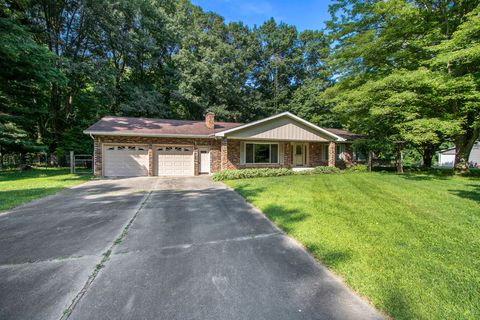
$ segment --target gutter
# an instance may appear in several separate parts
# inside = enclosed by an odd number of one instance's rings
[[[164,137],[169,138],[167,137],[180,138],[210,138],[214,137],[214,134],[204,135],[195,135],[173,134],[153,134],[145,133],[123,132],[115,132],[93,131],[88,131],[86,130],[82,132],[85,134],[89,134],[90,136],[94,135],[109,136],[126,136],[149,137]]]

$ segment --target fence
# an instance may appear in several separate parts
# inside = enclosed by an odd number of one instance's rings
[[[27,166],[43,167],[52,166],[51,162],[53,157],[46,153],[42,152],[40,153],[28,153],[26,154],[12,153],[0,155],[0,169],[11,169],[29,167]]]
[[[91,174],[93,171],[93,159],[92,155],[80,154],[76,154],[72,151],[70,151],[69,164],[71,173],[82,174]]]
[[[25,154],[13,153],[0,155],[0,170],[11,169],[18,169],[25,170],[31,167],[43,168],[50,167],[69,167],[72,173],[83,174],[92,174],[93,170],[93,156],[86,154],[75,154],[72,150],[69,155],[63,156],[58,158],[52,154],[51,155],[43,152],[39,153],[29,153]]]

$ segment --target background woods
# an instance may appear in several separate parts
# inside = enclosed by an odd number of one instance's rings
[[[432,164],[432,157],[442,144],[454,142],[457,146],[457,167],[465,171],[469,151],[479,135],[480,101],[480,16],[479,1],[336,1],[330,7],[332,17],[323,30],[298,31],[295,27],[271,19],[253,29],[241,23],[226,23],[222,17],[193,5],[187,0],[75,0],[0,0],[0,154],[22,154],[44,150],[61,162],[67,151],[90,152],[92,140],[81,131],[104,115],[120,115],[188,119],[202,119],[206,111],[214,111],[220,121],[249,121],[287,110],[318,124],[329,127],[345,127],[366,136],[359,146],[387,157],[395,152],[395,141],[401,141],[428,166]]]

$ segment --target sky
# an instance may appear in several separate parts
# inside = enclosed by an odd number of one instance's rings
[[[296,26],[299,31],[309,29],[318,30],[324,27],[324,22],[330,18],[328,11],[328,6],[331,0],[190,0],[195,4],[201,7],[206,11],[212,11],[224,17],[227,22],[232,22],[241,21],[252,28],[255,24],[258,26],[273,16],[277,22],[282,21],[288,24]]]

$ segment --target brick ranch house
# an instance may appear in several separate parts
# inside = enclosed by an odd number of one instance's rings
[[[261,120],[245,124],[228,122],[216,122],[213,113],[208,113],[204,121],[192,121],[121,117],[104,117],[83,132],[94,138],[94,172],[96,176],[190,176],[217,172],[221,170],[264,167],[279,168],[305,168],[319,166],[336,166],[342,168],[352,162],[353,155],[351,144],[356,135],[344,130],[322,128],[288,112],[284,112]]]

